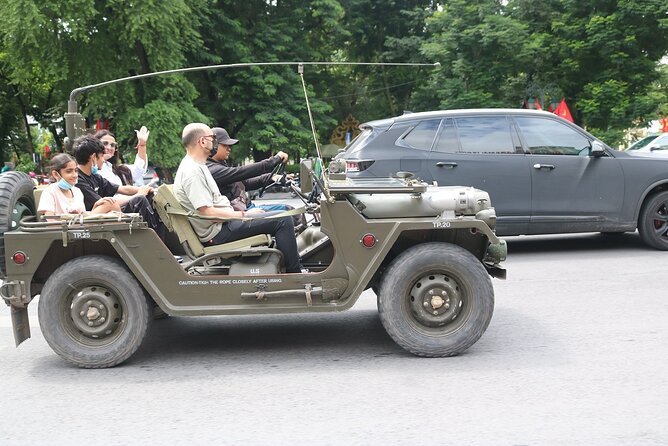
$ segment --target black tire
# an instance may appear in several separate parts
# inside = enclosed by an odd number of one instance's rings
[[[470,347],[483,335],[492,317],[494,306],[494,293],[490,278],[480,261],[469,252],[455,244],[433,242],[417,245],[403,252],[393,261],[383,275],[378,296],[378,308],[381,321],[388,334],[398,345],[415,355],[429,357],[441,357],[457,355]]]
[[[17,228],[21,219],[27,216],[36,214],[36,206],[33,193],[34,188],[34,184],[31,178],[23,172],[9,171],[0,175],[0,276],[4,277],[5,267],[5,252],[4,233]]]
[[[68,362],[83,368],[103,368],[118,365],[130,357],[142,344],[153,316],[152,302],[148,302],[140,285],[120,261],[106,256],[86,256],[74,259],[60,266],[48,279],[42,291],[39,301],[38,314],[41,330],[47,342],[54,351]]]
[[[641,237],[644,242],[651,247],[661,250],[668,250],[668,191],[663,191],[648,198],[644,204],[640,213],[638,224],[638,229]]]

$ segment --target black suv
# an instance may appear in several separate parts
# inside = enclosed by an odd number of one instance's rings
[[[439,184],[471,186],[488,191],[498,216],[497,234],[509,235],[586,232],[629,232],[637,228],[647,245],[668,251],[668,159],[650,159],[612,149],[581,128],[551,113],[542,111],[507,109],[473,109],[414,113],[361,124],[362,133],[336,157],[345,160],[349,177],[383,177],[409,171],[422,180]]]

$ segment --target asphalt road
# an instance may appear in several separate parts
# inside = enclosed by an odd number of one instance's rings
[[[496,303],[494,318],[482,339],[459,358],[419,359],[398,348],[385,333],[378,319],[373,292],[366,292],[351,311],[338,314],[247,317],[169,318],[155,323],[144,346],[124,365],[108,370],[80,370],[67,365],[49,349],[38,328],[35,304],[31,304],[33,338],[14,349],[8,308],[0,308],[0,373],[3,383],[0,399],[0,445],[134,445],[145,444],[198,445],[202,444],[283,445],[360,444],[455,445],[668,445],[668,297],[666,293],[668,253],[645,248],[636,233],[613,237],[590,235],[509,238],[508,281],[494,280]]]

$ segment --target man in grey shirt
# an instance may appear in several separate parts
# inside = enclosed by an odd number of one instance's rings
[[[287,273],[300,273],[301,269],[294,231],[293,219],[289,217],[268,219],[261,218],[274,213],[267,213],[260,209],[253,209],[246,211],[235,211],[226,196],[222,195],[206,164],[207,159],[217,147],[214,134],[207,125],[200,123],[190,123],[183,129],[182,140],[187,152],[179,166],[174,183],[174,194],[184,208],[205,216],[227,218],[241,218],[249,216],[257,217],[250,221],[234,220],[225,222],[190,218],[193,228],[204,245],[217,245],[260,234],[270,234],[276,238],[277,248],[283,253]]]

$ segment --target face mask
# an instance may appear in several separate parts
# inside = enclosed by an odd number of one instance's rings
[[[212,142],[212,148],[208,156],[211,157],[212,157],[217,153],[218,145],[216,138],[214,137],[213,141]]]
[[[58,187],[64,190],[68,190],[72,189],[73,185],[68,182],[63,178],[61,178],[57,184],[58,184]]]
[[[97,165],[94,164],[92,167],[92,175],[94,175],[98,174],[99,169]]]

